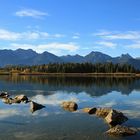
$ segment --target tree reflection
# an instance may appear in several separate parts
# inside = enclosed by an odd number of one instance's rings
[[[73,92],[78,93],[82,91],[84,91],[93,96],[100,96],[108,93],[112,91],[118,91],[122,93],[123,94],[130,94],[134,89],[136,90],[140,90],[140,79],[135,77],[75,77],[55,76],[51,77],[53,76],[1,76],[0,79],[1,87],[2,85],[3,84],[12,85],[16,87],[17,85],[19,90],[19,86],[24,89],[25,88],[32,89],[34,86],[34,89],[39,89],[43,88],[44,90],[52,91],[61,90],[69,92]]]

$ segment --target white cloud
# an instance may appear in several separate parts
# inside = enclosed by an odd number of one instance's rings
[[[54,42],[53,43],[43,44],[36,45],[28,44],[22,44],[12,43],[11,46],[13,49],[21,48],[26,49],[31,49],[36,50],[36,51],[41,53],[45,51],[54,52],[56,52],[57,55],[57,51],[60,55],[61,51],[65,51],[74,52],[79,49],[79,46],[77,44],[70,42],[66,43],[62,43]]]
[[[92,33],[93,36],[103,36],[112,34],[112,32],[105,30],[100,30],[100,31],[96,33]]]
[[[98,45],[104,46],[108,47],[113,48],[117,47],[118,42],[120,47],[121,46],[125,48],[140,49],[140,31],[113,31],[101,30],[98,32],[91,35],[93,35],[97,37],[101,40],[101,42],[97,42]],[[116,43],[109,42],[112,41]]]
[[[37,46],[36,45],[28,44],[23,44],[13,43],[9,45],[14,49],[22,48],[23,49],[31,49],[35,50]],[[9,46],[9,48],[10,48],[10,47]]]
[[[22,17],[26,17],[39,18],[43,18],[45,16],[49,16],[49,14],[45,12],[40,11],[32,9],[22,9],[24,10],[20,10],[15,13],[16,16]]]
[[[48,39],[61,38],[65,36],[66,35],[60,34],[50,34],[46,32],[37,31],[33,31],[19,32],[15,32],[8,30],[4,29],[0,29],[0,40],[14,41],[19,40],[31,40],[44,39]]]
[[[79,39],[80,38],[80,34],[78,33],[74,33],[74,36],[73,34],[72,39]]]
[[[104,47],[112,48],[112,49],[116,47],[118,45],[116,43],[104,41],[100,41],[102,42],[97,42],[95,43]]]
[[[25,32],[20,34],[21,39],[28,39],[26,40],[30,39],[28,40],[32,39],[30,40],[34,39],[35,40],[40,38],[42,36],[43,37],[45,36],[41,34],[36,32]]]
[[[136,40],[140,39],[140,31],[127,31],[123,32],[119,31],[111,31],[113,32],[109,31],[100,31],[92,35],[100,37],[104,39],[111,40]]]
[[[0,29],[0,40],[16,40],[20,38],[20,34],[18,33],[9,31],[4,29]]]
[[[55,38],[61,38],[66,36],[62,34],[55,34],[51,36]]]
[[[75,35],[71,38],[75,39],[79,39],[80,37]]]
[[[108,35],[104,38],[108,39],[112,39],[110,40],[117,39],[130,40],[135,40],[140,39],[140,32],[128,32],[126,33],[120,33],[116,34]]]
[[[132,44],[125,46],[128,48],[136,49],[140,49],[140,41],[137,41]]]
[[[42,50],[47,49],[58,49],[59,51],[59,49],[63,50],[72,51],[70,52],[76,51],[79,47],[75,44],[71,42],[67,43],[59,43],[56,42],[52,43],[41,45],[38,46],[39,49],[44,49]]]

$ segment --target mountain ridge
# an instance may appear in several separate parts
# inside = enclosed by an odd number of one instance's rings
[[[115,63],[126,64],[130,64],[135,67],[135,68],[140,69],[140,59],[134,58],[129,54],[128,53],[124,54],[121,55],[117,57],[113,57],[104,53],[96,51],[93,51],[88,54],[84,56],[78,55],[80,54],[72,55],[68,55],[58,56],[49,52],[46,51],[42,53],[38,53],[35,51],[31,49],[29,49],[25,50],[20,48],[16,50],[7,50],[9,49],[0,50],[0,66],[3,67],[7,65],[35,65],[53,63],[83,63],[87,62],[94,63],[105,63],[110,62]]]

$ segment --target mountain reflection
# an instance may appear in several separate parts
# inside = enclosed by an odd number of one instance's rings
[[[125,78],[119,77],[118,78],[112,77],[66,77],[60,76],[56,77],[44,76],[1,76],[0,79],[0,88],[3,90],[15,90],[13,89],[20,90],[33,90],[52,91],[58,91],[56,90],[62,91],[66,91],[69,93],[74,92],[76,93],[83,92],[83,91],[92,96],[101,96],[108,93],[112,91],[117,91],[127,95],[131,93],[134,90],[140,90],[140,79],[136,78],[126,77]],[[45,93],[43,94],[47,94],[49,93]]]

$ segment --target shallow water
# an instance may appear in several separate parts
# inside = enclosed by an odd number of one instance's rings
[[[24,94],[34,101],[42,104],[47,107],[32,113],[30,112],[29,105],[24,103],[18,104],[14,104],[10,105],[4,104],[0,99],[0,140],[26,140],[81,140],[140,140],[140,133],[134,136],[124,137],[112,137],[105,134],[109,127],[104,120],[93,115],[89,115],[81,111],[82,108],[87,107],[111,107],[118,110],[122,111],[130,119],[124,124],[128,126],[140,127],[140,79],[134,78],[106,78],[84,77],[57,77],[35,76],[20,76],[16,77],[8,76],[0,76],[0,90],[8,91],[12,97],[19,94]],[[69,112],[64,110],[60,107],[61,102],[65,101],[70,100],[77,102],[79,107],[77,111],[73,112]]]

